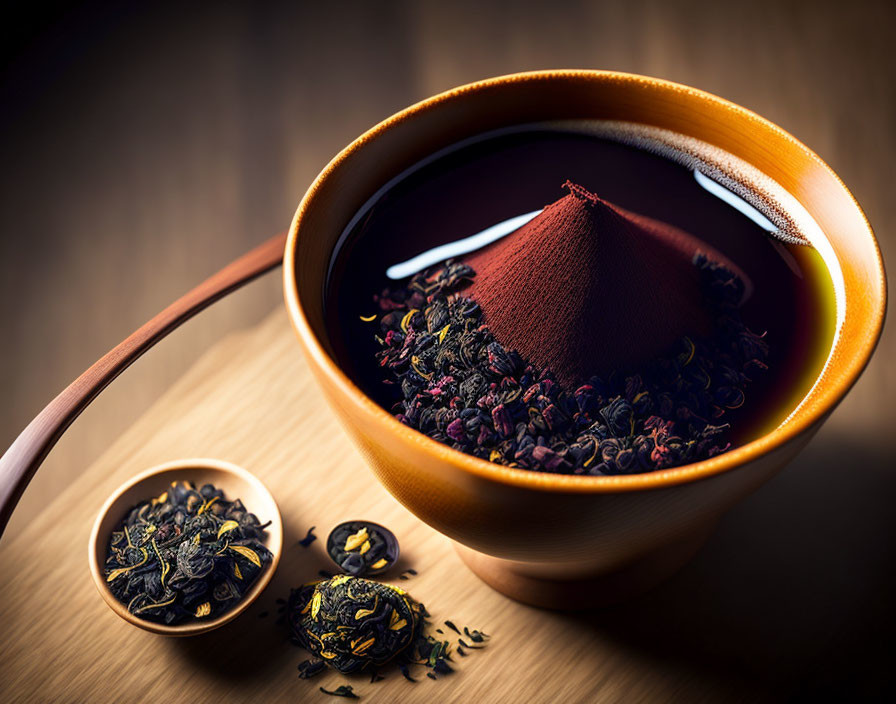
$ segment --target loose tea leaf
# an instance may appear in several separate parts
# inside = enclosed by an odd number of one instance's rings
[[[399,554],[398,541],[392,532],[380,525],[365,521],[349,521],[336,526],[330,534],[327,541],[327,551],[333,561],[347,573],[356,576],[378,574],[387,570],[395,563]]]
[[[312,526],[308,531],[305,537],[297,542],[299,545],[305,548],[309,547],[318,537],[314,534],[315,526]]]
[[[407,680],[416,681],[410,672],[410,665],[422,665],[435,674],[448,674],[454,671],[449,663],[452,647],[449,641],[436,639],[426,634],[426,608],[404,591],[394,586],[348,575],[338,575],[328,580],[307,584],[291,592],[287,605],[287,621],[291,628],[294,641],[311,652],[316,657],[299,665],[300,677],[311,677],[327,666],[346,674],[369,670],[374,682],[380,666],[393,662]]]
[[[698,253],[694,258],[708,306],[716,319],[712,334],[702,339],[681,338],[672,354],[629,372],[620,371],[605,379],[595,377],[575,388],[564,388],[549,370],[541,369],[501,345],[492,334],[477,303],[459,292],[476,274],[470,266],[452,259],[416,275],[403,287],[386,291],[376,298],[382,310],[379,363],[401,387],[402,400],[396,405],[396,419],[454,448],[506,466],[546,472],[597,475],[628,474],[658,470],[712,457],[729,449],[724,414],[742,404],[753,373],[765,369],[769,350],[763,337],[748,330],[738,312],[744,284],[732,271]]]
[[[354,693],[352,685],[341,685],[335,690],[327,690],[323,687],[319,688],[321,692],[333,696],[355,699],[360,699],[360,696]]]
[[[326,667],[325,661],[317,659],[302,661],[298,666],[299,674],[300,679],[309,679],[322,672]]]
[[[335,669],[346,674],[385,664],[393,659],[413,643],[422,624],[423,608],[403,591],[393,586],[345,575],[338,575],[328,580],[309,584],[291,593],[288,617],[294,636],[301,645]]]
[[[464,627],[464,634],[468,636],[472,641],[477,643],[481,643],[490,636],[480,631],[476,630],[471,631],[468,627]]]
[[[227,611],[241,599],[271,560],[272,555],[263,544],[266,524],[262,526],[256,516],[247,511],[240,500],[227,501],[222,491],[208,483],[197,490],[193,483],[173,482],[164,494],[136,505],[112,533],[105,565],[106,580],[111,592],[134,614],[148,620],[174,624],[189,619],[211,619]]]

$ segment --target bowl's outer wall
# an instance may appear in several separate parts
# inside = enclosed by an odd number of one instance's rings
[[[780,129],[745,110],[700,91],[644,77],[602,72],[552,72],[518,75],[463,87],[410,108],[371,130],[336,157],[308,191],[296,214],[287,251],[284,279],[287,305],[310,364],[328,399],[386,488],[422,520],[459,542],[493,556],[528,561],[610,566],[632,560],[647,551],[712,525],[723,512],[782,468],[809,440],[864,367],[879,337],[886,295],[882,266],[874,237],[857,204],[833,172],[810,151]],[[810,212],[828,236],[842,264],[847,293],[844,325],[829,368],[788,427],[716,458],[678,470],[621,478],[627,485],[594,482],[594,492],[580,478],[545,476],[504,479],[500,470],[453,451],[399,425],[346,378],[331,359],[323,312],[324,277],[335,242],[351,217],[383,183],[436,150],[491,128],[543,120],[573,118],[632,120],[674,130],[718,146],[748,161],[787,188]]]
[[[644,491],[596,494],[545,492],[535,488],[507,486],[448,467],[432,458],[424,444],[409,447],[394,436],[377,434],[363,427],[355,416],[343,408],[331,386],[321,384],[329,402],[381,482],[393,496],[426,523],[447,536],[479,552],[509,560],[545,565],[553,578],[611,571],[646,553],[712,527],[720,515],[783,468],[814,435],[814,430],[738,469],[696,481]]]

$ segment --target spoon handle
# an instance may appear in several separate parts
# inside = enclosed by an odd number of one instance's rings
[[[193,316],[224,296],[282,263],[286,237],[285,233],[274,237],[235,260],[163,310],[98,360],[47,405],[20,434],[0,459],[0,536],[26,487],[44,459],[68,427],[99,393],[133,362],[160,340]]]

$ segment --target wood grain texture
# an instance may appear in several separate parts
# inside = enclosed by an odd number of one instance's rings
[[[273,237],[232,262],[159,313],[94,363],[43,409],[16,439],[0,459],[0,536],[27,485],[47,455],[68,427],[103,389],[144,353],[167,335],[206,307],[281,263],[286,236],[282,234]]]
[[[859,697],[893,690],[887,669],[894,653],[888,634],[894,623],[892,545],[880,536],[893,535],[891,502],[896,480],[879,453],[828,425],[786,472],[729,513],[698,558],[664,586],[625,605],[579,617],[520,606],[486,587],[462,565],[450,542],[414,518],[381,488],[328,409],[296,343],[284,311],[276,311],[258,328],[232,334],[214,346],[82,475],[0,551],[0,688],[6,701],[318,701],[318,685],[336,686],[345,679],[329,674],[318,682],[298,681],[295,668],[304,657],[274,622],[275,600],[329,565],[318,539],[308,551],[295,544],[313,524],[321,537],[342,520],[364,518],[390,525],[402,543],[401,569],[415,567],[420,576],[399,583],[427,605],[436,620],[449,618],[493,634],[488,649],[458,660],[456,677],[410,684],[394,672],[375,686],[363,678],[349,680],[367,701],[526,702],[780,701],[796,694]],[[106,606],[92,583],[86,556],[91,524],[107,496],[127,478],[157,463],[188,456],[218,457],[251,470],[273,492],[283,514],[285,554],[270,586],[244,615],[216,632],[190,639],[167,639],[143,632],[122,621]],[[844,483],[843,463],[863,469]],[[845,518],[831,518],[828,507],[836,500]]]
[[[314,682],[298,681],[296,668],[304,653],[286,642],[285,631],[275,624],[276,599],[328,566],[321,544],[330,528],[344,520],[362,517],[392,527],[402,543],[402,557],[396,571],[413,566],[420,576],[398,583],[426,604],[437,622],[448,618],[494,634],[488,648],[458,659],[457,676],[412,684],[392,670],[384,682],[369,685],[367,676],[348,679],[367,701],[447,702],[554,701],[635,701],[686,694],[689,701],[718,700],[724,679],[711,675],[696,681],[689,674],[616,645],[586,621],[578,625],[572,617],[523,607],[490,590],[462,566],[449,541],[425,526],[388,496],[376,482],[324,403],[298,350],[284,313],[277,312],[255,331],[232,336],[214,347],[80,478],[0,554],[0,621],[5,625],[0,647],[1,689],[15,701],[94,701],[111,700],[188,702],[316,700],[318,686],[334,687],[347,679],[331,673]],[[285,554],[270,586],[244,615],[216,632],[187,639],[167,639],[140,631],[115,616],[96,592],[87,569],[86,550],[91,522],[108,494],[132,474],[156,462],[200,452],[235,462],[256,474],[274,494],[283,514]],[[321,538],[308,551],[295,544],[313,524]]]

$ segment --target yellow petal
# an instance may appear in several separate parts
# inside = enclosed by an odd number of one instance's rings
[[[205,602],[199,606],[196,610],[195,615],[197,618],[206,616],[210,614],[211,609],[210,602]]]
[[[321,606],[322,596],[320,592],[316,591],[312,599],[311,606],[311,617],[316,618]]]
[[[364,554],[370,549],[371,545],[369,539],[362,544],[362,545],[359,552],[363,555]]]
[[[133,611],[134,615],[150,609],[157,608],[168,605],[174,602],[177,598],[177,594],[167,601],[152,603],[150,603]]]
[[[428,380],[432,378],[433,373],[428,373],[423,371],[420,366],[421,361],[418,356],[411,356],[411,366],[414,371],[420,376]]]
[[[360,529],[358,532],[352,535],[347,538],[344,547],[344,551],[351,551],[362,545],[369,537],[366,527]]]
[[[371,566],[372,569],[380,569],[384,567],[388,564],[388,560],[384,558],[382,558],[376,562],[372,565]]]
[[[242,574],[237,563],[234,563],[233,568],[234,574],[238,579],[242,580],[243,578]]]
[[[230,549],[238,553],[260,568],[261,566],[261,561],[257,553],[249,548],[244,546],[234,545],[229,545]]]
[[[161,584],[164,586],[164,581],[170,569],[170,564],[165,561],[162,557],[160,553],[159,549],[156,543],[155,539],[151,539],[151,544],[154,549],[159,561],[162,566],[162,573],[160,579]]]
[[[359,316],[361,321],[366,322],[371,322],[375,320],[377,316],[375,314],[368,316]]]
[[[357,610],[354,617],[356,621],[374,613],[378,606],[378,595],[376,595],[373,607],[370,609],[366,609],[362,608]],[[350,598],[351,598],[350,589],[349,591]]]
[[[411,309],[403,318],[400,325],[402,330],[406,333],[408,330],[408,326],[413,315],[418,312],[418,309]]]
[[[120,568],[116,569],[109,573],[107,577],[107,582],[113,581],[120,576],[130,571],[133,567],[129,567],[125,568]]]
[[[220,539],[222,535],[239,527],[239,523],[234,520],[226,520],[221,526],[217,534],[217,538]]]
[[[375,638],[371,637],[356,647],[352,649],[353,654],[358,655],[362,655],[369,647],[375,643]]]
[[[130,566],[113,570],[107,577],[107,582],[113,581],[118,577],[144,564],[148,559],[148,551],[144,548],[139,548],[142,553],[143,558],[140,562]]]
[[[438,339],[439,343],[442,343],[450,328],[450,324],[448,324],[443,327],[439,333]]]
[[[213,497],[212,499],[204,503],[200,508],[197,513],[197,515],[200,515],[206,510],[214,503],[218,500],[218,497]]]

